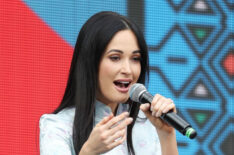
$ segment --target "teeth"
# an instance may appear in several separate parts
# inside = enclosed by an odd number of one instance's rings
[[[129,82],[124,81],[120,81],[120,83],[125,84],[129,84]]]
[[[116,86],[123,88],[127,88],[130,84],[132,82],[128,81],[116,81],[114,82]]]

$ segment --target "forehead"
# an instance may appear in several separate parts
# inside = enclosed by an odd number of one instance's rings
[[[127,29],[128,30],[122,30],[116,33],[108,44],[106,50],[107,51],[113,49],[118,49],[124,51],[132,51],[139,50],[139,47],[137,39],[135,35],[131,30]]]

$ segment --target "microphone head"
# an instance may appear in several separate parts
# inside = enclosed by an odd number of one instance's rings
[[[143,92],[147,91],[146,90],[145,86],[142,84],[136,83],[132,85],[129,90],[129,95],[131,100],[136,102],[140,102],[140,98]]]

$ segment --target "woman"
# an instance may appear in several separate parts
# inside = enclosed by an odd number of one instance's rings
[[[146,74],[148,76],[148,58],[147,47],[142,33],[136,25],[125,17],[113,12],[100,12],[91,17],[84,25],[79,34],[75,47],[68,80],[64,96],[60,105],[52,114],[46,114],[41,117],[40,122],[40,150],[41,154],[73,154],[86,155],[108,154],[112,155],[117,154],[178,154],[175,133],[174,129],[159,119],[160,115],[171,110],[176,111],[172,100],[166,98],[160,95],[155,95],[154,99],[151,105],[147,104],[141,105],[130,100],[128,92],[130,86],[136,83],[144,83]]]

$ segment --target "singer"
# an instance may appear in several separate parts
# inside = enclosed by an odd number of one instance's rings
[[[56,108],[52,114],[45,114],[40,117],[40,155],[49,155],[53,154],[60,155],[96,155],[100,154],[107,155],[161,155],[171,155],[178,154],[175,129],[159,118],[163,114],[171,110],[176,112],[175,106],[172,100],[164,97],[158,94],[154,96],[151,104],[140,104],[130,99],[128,91],[134,83],[139,83],[144,84],[149,74],[147,46],[142,33],[137,25],[125,17],[114,12],[104,11],[96,14],[89,18],[80,30],[75,47],[66,88],[61,104]]]

